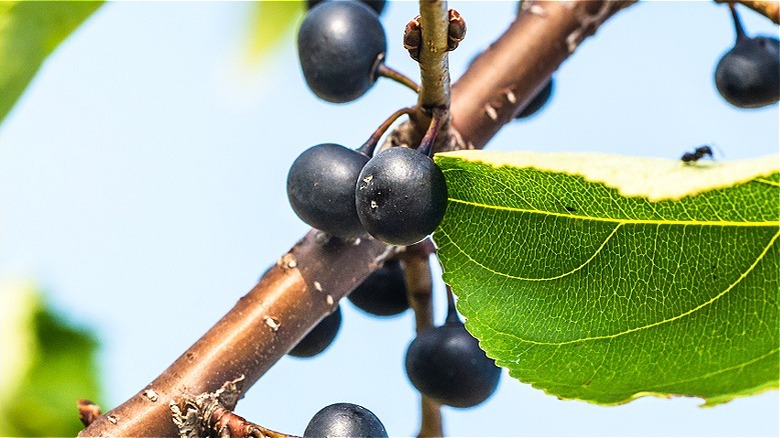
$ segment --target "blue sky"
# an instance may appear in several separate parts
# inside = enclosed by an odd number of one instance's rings
[[[0,129],[0,279],[21,276],[33,278],[49,291],[49,299],[73,320],[95,328],[104,343],[101,358],[108,405],[119,403],[151,381],[253,286],[258,276],[308,230],[287,204],[284,185],[288,167],[300,152],[315,144],[332,141],[356,148],[388,114],[415,101],[411,91],[383,80],[361,100],[345,106],[319,101],[307,90],[299,70],[292,34],[260,65],[248,65],[243,56],[249,24],[249,3],[217,2],[107,3],[50,58]],[[778,152],[778,105],[750,112],[731,108],[718,96],[711,78],[718,58],[733,44],[734,34],[727,8],[710,2],[641,2],[610,21],[556,72],[556,89],[549,106],[535,118],[507,126],[488,147],[492,150],[593,151],[673,158],[701,144],[712,143],[721,151],[720,159],[752,158]],[[403,373],[403,356],[413,334],[411,314],[389,319],[368,318],[345,301],[343,328],[330,350],[313,360],[283,359],[241,401],[237,412],[273,429],[300,435],[312,414],[327,404],[344,401],[361,404],[378,414],[392,436],[414,435],[418,422],[417,395]],[[623,406],[606,408],[554,398],[505,376],[495,397],[471,411],[445,408],[445,431],[454,436],[576,435],[742,435],[778,435],[778,392],[774,391],[705,410],[697,399],[641,399]],[[515,2],[452,2],[468,22],[468,36],[450,58],[453,78],[511,22]],[[389,41],[388,64],[415,78],[419,73],[400,45],[404,23],[417,14],[414,2],[392,2],[383,17]],[[744,9],[743,18],[747,32],[777,35],[777,28],[767,20]],[[437,321],[443,320],[445,299],[438,289]]]

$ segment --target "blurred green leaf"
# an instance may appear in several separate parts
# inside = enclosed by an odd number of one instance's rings
[[[600,154],[505,153],[470,151],[435,155],[447,181],[450,200],[444,221],[434,235],[446,280],[458,296],[458,308],[467,319],[467,328],[479,339],[485,351],[516,378],[556,396],[607,405],[623,403],[645,395],[682,395],[702,397],[709,406],[778,387],[780,375],[780,324],[778,319],[780,282],[780,173],[777,156],[732,163],[705,162],[690,166],[675,160],[646,159]]]
[[[0,122],[4,119],[49,54],[89,16],[100,6],[103,2],[83,1],[46,2],[24,1],[1,1],[0,6]]]
[[[0,350],[3,354],[3,363],[4,375],[0,383],[0,436],[75,436],[83,427],[78,418],[77,400],[81,398],[97,401],[99,396],[96,356],[97,342],[92,334],[86,330],[75,327],[64,321],[44,306],[40,292],[28,284],[5,285],[0,292],[0,315],[3,321],[0,342]]]
[[[258,62],[273,50],[293,29],[306,7],[305,1],[294,0],[282,1],[259,1],[252,4],[252,20],[248,45],[248,54],[250,62]]]

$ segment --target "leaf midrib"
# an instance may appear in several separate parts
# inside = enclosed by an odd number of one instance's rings
[[[533,209],[526,209],[514,207],[500,206],[485,204],[471,201],[467,201],[449,197],[447,201],[480,208],[504,211],[559,217],[574,220],[614,223],[622,225],[627,224],[668,225],[685,225],[708,226],[739,227],[776,227],[780,226],[780,220],[776,221],[765,221],[761,222],[751,221],[737,222],[739,221],[703,221],[699,220],[633,219],[603,218],[577,215]]]

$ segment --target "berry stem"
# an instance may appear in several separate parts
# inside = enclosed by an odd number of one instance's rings
[[[404,41],[405,47],[410,50],[410,55],[419,62],[421,81],[417,109],[410,117],[410,126],[405,135],[403,140],[395,143],[414,147],[420,143],[431,120],[431,110],[435,108],[449,109],[451,99],[450,90],[450,79],[448,59],[450,23],[447,2],[443,0],[420,0],[419,5],[420,15],[410,22],[405,32]],[[444,131],[448,133],[449,113],[445,113],[445,119],[441,122]],[[443,144],[447,142],[449,135],[439,137],[439,143]]]
[[[418,334],[433,326],[433,317],[432,294],[433,281],[430,266],[430,255],[436,251],[432,241],[428,238],[414,245],[408,246],[404,252],[399,255],[404,265],[405,280],[407,288],[407,296],[410,307],[415,311],[416,333]],[[421,424],[418,437],[443,437],[442,416],[439,404],[427,397],[421,395]]]
[[[447,112],[445,109],[439,108],[435,108],[432,112],[432,117],[428,129],[419,146],[418,151],[430,157],[433,155],[433,146],[436,138],[440,130],[442,122]]]
[[[383,63],[377,68],[376,75],[390,79],[407,87],[419,94],[420,90],[420,86],[413,80],[407,76],[396,70],[389,67]]]
[[[389,116],[375,131],[363,145],[359,147],[356,151],[369,157],[373,156],[376,147],[379,141],[384,134],[395,121],[402,116],[411,114],[414,110],[414,108],[403,108],[398,110]]]
[[[447,315],[445,323],[452,323],[461,322],[461,321],[456,308],[454,297],[451,286],[446,284],[448,307]]]
[[[738,13],[737,13],[735,5],[733,3],[729,3],[728,5],[733,19],[735,28],[736,36],[736,43],[747,38],[747,37],[742,24]]]

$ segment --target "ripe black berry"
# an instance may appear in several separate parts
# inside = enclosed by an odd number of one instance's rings
[[[298,49],[300,62],[306,82],[315,95],[325,100],[336,103],[345,103],[356,99],[363,95],[375,82],[375,70],[383,60],[387,45],[384,30],[375,11],[361,2],[351,1],[327,1],[309,11],[299,30],[298,37]]]
[[[554,88],[554,81],[551,77],[546,84],[523,110],[514,117],[517,119],[525,118],[534,114],[547,104],[550,98]]]
[[[329,347],[335,338],[339,330],[342,319],[341,311],[339,305],[334,312],[327,316],[322,320],[303,338],[299,342],[288,354],[295,357],[304,358],[312,357],[319,354]]]
[[[351,1],[360,1],[371,7],[376,13],[381,15],[386,5],[386,0],[348,0]],[[324,1],[329,1],[327,0],[307,0],[307,9],[311,9]],[[342,0],[335,0],[338,1],[344,1]]]
[[[348,298],[354,305],[368,313],[378,316],[390,316],[400,314],[409,308],[403,270],[400,263],[397,259],[392,259],[385,262],[384,266],[374,271],[354,290],[349,294]]]
[[[501,374],[500,368],[481,350],[476,339],[468,333],[451,304],[447,320],[444,325],[427,329],[418,335],[408,348],[405,361],[407,374],[415,387],[423,394],[440,403],[455,407],[465,408],[474,406],[484,401],[493,394],[497,387]]]
[[[356,237],[365,233],[357,214],[355,204],[355,186],[361,170],[370,159],[365,155],[340,145],[327,143],[314,146],[306,150],[294,161],[287,178],[287,192],[290,203],[296,214],[305,222],[315,228],[340,237]]]
[[[326,407],[315,414],[304,431],[304,437],[388,437],[385,428],[379,419],[369,410],[361,406],[349,403],[337,403]]]
[[[737,35],[735,46],[723,56],[716,67],[715,76],[716,87],[725,100],[738,108],[757,108],[773,104],[780,100],[780,41],[775,37],[760,36],[752,38],[746,35],[736,12],[732,4],[731,9]]]
[[[396,245],[410,245],[418,242],[434,231],[443,218],[447,204],[447,189],[443,174],[436,164],[427,156],[413,149],[402,147],[394,147],[376,154],[363,168],[357,181],[356,202],[359,219],[369,234],[386,243]]]

